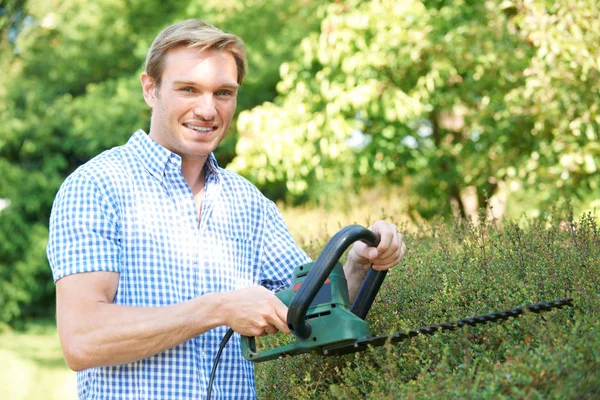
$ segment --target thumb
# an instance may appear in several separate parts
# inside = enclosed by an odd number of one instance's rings
[[[378,257],[379,256],[379,252],[377,248],[373,247],[369,247],[371,248],[367,248],[366,257],[367,259],[372,260]]]
[[[364,264],[378,257],[379,253],[378,249],[375,247],[371,247],[362,242],[356,242],[353,247],[351,253],[352,258],[362,264]]]

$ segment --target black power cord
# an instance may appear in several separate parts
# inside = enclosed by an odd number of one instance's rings
[[[220,344],[219,349],[216,355],[210,375],[206,400],[210,400],[212,390],[212,386],[216,370],[222,351],[234,332],[231,328],[226,332]]]

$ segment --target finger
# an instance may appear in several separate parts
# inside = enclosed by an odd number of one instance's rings
[[[265,328],[265,331],[264,331],[266,335],[275,334],[280,331],[275,327],[273,326],[267,326],[269,327]]]
[[[385,270],[395,266],[395,265],[399,264],[403,257],[406,247],[403,241],[402,234],[396,233],[393,240],[388,249],[379,257],[373,261],[373,268],[377,270]]]
[[[398,231],[396,225],[381,220],[367,228],[380,236],[378,246],[369,246],[362,241],[358,241],[352,246],[351,254],[362,263],[368,262],[375,265],[377,269],[387,269],[397,264],[401,259],[402,237]]]
[[[379,244],[375,247],[367,247],[363,249],[357,249],[363,251],[358,254],[371,262],[375,262],[376,260],[380,263],[394,253],[394,248],[393,248],[396,232],[385,225],[374,225],[369,228],[374,232],[378,233],[380,237]]]
[[[277,297],[274,306],[275,310],[275,314],[271,322],[274,328],[285,333],[290,333],[290,330],[287,324],[287,319],[288,307],[280,300]]]
[[[360,241],[355,242],[352,249],[355,253],[358,256],[366,261],[372,262],[377,259],[381,257],[382,253],[389,247],[389,233],[383,232],[371,226],[369,229],[376,233],[378,233],[380,238],[378,246],[370,246]]]
[[[389,260],[397,255],[400,246],[399,241],[399,235],[397,231],[391,231],[383,237],[380,243],[377,248],[379,253],[378,259],[383,260]]]
[[[399,261],[402,261],[406,253],[407,249],[404,239],[402,234],[399,234],[400,242],[400,247],[399,251],[400,253],[399,257]]]
[[[371,247],[368,246],[368,245],[361,241],[356,241],[352,246],[352,247],[351,251],[355,254],[354,255],[362,259],[368,259],[369,257],[368,258],[369,253],[368,252]]]
[[[398,232],[397,228],[394,224],[388,223],[384,221],[378,221],[369,228],[380,236],[380,241],[377,247],[378,252],[378,256],[386,253],[391,253],[387,251],[393,243],[396,237]]]

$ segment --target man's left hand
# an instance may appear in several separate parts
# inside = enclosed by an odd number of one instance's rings
[[[399,264],[407,250],[403,240],[403,236],[398,231],[396,225],[380,220],[373,224],[369,229],[380,236],[380,242],[377,247],[370,247],[361,241],[357,241],[352,247],[348,256],[348,261],[355,265],[361,265],[364,269],[368,269],[372,265],[373,269],[380,271],[387,270]]]

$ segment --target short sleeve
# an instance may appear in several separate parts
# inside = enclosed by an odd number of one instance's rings
[[[296,266],[302,265],[311,261],[306,252],[297,246],[282,217],[281,213],[277,207],[272,201],[268,201],[266,214],[265,229],[262,258],[263,266],[262,270],[261,285],[273,291],[277,291],[281,289],[289,287],[292,283],[293,271]]]
[[[117,209],[109,197],[92,178],[84,173],[76,171],[62,185],[54,201],[50,218],[47,254],[52,271],[54,281],[71,274],[96,271],[103,271],[120,272],[121,243]]]

